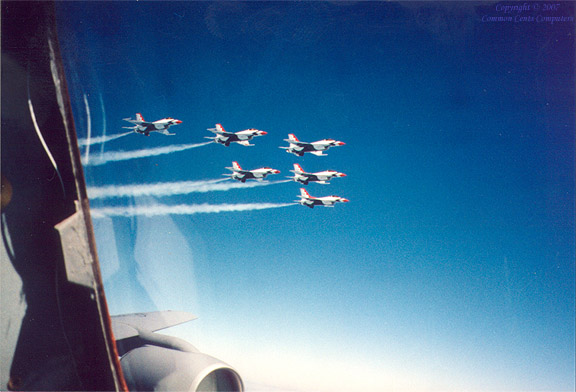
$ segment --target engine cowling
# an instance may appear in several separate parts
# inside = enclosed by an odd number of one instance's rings
[[[244,392],[243,381],[237,371],[227,364],[216,358],[201,352],[189,342],[179,338],[154,332],[166,328],[193,320],[197,317],[185,312],[162,311],[112,316],[112,325],[116,341],[116,346],[125,380],[130,391],[188,391],[195,392],[199,391],[208,392],[225,391]]]
[[[238,373],[228,365],[218,359],[203,353],[186,351],[151,345],[146,345],[133,349],[123,356],[120,361],[126,381],[130,391],[153,391],[157,390],[168,391],[236,391],[240,392],[244,390],[242,381]]]

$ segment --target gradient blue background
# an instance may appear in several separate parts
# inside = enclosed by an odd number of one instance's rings
[[[574,121],[574,23],[482,23],[483,15],[500,16],[495,3],[271,2],[58,2],[57,7],[62,48],[79,137],[85,137],[88,125],[84,94],[89,104],[91,136],[124,132],[122,119],[140,111],[148,121],[170,116],[182,120],[172,137],[154,134],[148,138],[134,134],[91,148],[89,154],[200,142],[217,121],[231,132],[253,127],[267,131],[268,135],[254,140],[255,147],[209,145],[178,153],[85,168],[89,186],[139,184],[220,178],[234,159],[246,168],[270,166],[283,172],[270,180],[282,179],[296,162],[309,171],[332,169],[348,174],[326,186],[311,184],[306,188],[314,196],[337,194],[351,200],[332,209],[294,206],[267,210],[174,216],[94,219],[108,302],[113,314],[170,309],[190,311],[201,318],[174,330],[206,352],[220,357],[239,369],[250,390],[376,390],[573,391],[575,386]],[[294,182],[257,188],[174,196],[94,200],[91,207],[166,204],[291,203],[300,186]],[[278,149],[289,132],[308,142],[329,137],[347,144],[330,150],[327,157],[295,157]],[[574,3],[562,3],[553,15],[574,17]]]

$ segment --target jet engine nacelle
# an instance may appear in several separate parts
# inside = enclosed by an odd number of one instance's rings
[[[238,373],[227,364],[218,359],[201,352],[190,343],[182,339],[153,332],[194,319],[193,315],[183,312],[162,311],[115,316],[112,317],[112,324],[116,340],[116,344],[125,381],[130,391],[206,391],[214,392],[218,391],[243,392],[244,388],[242,380]]]
[[[243,391],[243,383],[238,373],[225,363],[211,356],[198,352],[186,352],[157,346],[147,345],[132,350],[123,356],[120,361],[126,382],[130,391],[239,391]]]

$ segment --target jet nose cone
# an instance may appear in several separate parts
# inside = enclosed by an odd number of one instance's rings
[[[176,125],[177,124],[181,124],[183,122],[180,120],[175,120]]]
[[[349,200],[344,198],[342,198],[341,201],[344,202],[349,202]]]
[[[267,135],[267,132],[263,131],[260,131],[260,134],[263,135]]]
[[[339,177],[346,177],[347,175],[343,173],[339,173]]]
[[[338,140],[337,145],[341,146],[345,145],[345,143],[340,141],[339,142]]]
[[[273,173],[277,174],[281,172],[278,170],[273,170]]]

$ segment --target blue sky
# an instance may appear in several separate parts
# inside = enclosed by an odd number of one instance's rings
[[[124,119],[140,111],[149,121],[172,115],[184,122],[173,128],[176,136],[130,134],[89,148],[89,162],[112,152],[145,150],[202,143],[216,122],[233,131],[254,127],[269,133],[254,140],[255,147],[206,145],[178,152],[84,167],[89,187],[155,184],[218,180],[234,160],[246,168],[270,166],[281,171],[269,181],[283,180],[295,162],[310,171],[333,169],[348,174],[326,186],[311,184],[306,187],[313,196],[338,194],[351,202],[312,210],[297,205],[248,211],[94,218],[109,307],[114,314],[167,309],[191,311],[200,319],[174,330],[205,351],[236,366],[252,390],[445,390],[568,391],[574,389],[574,23],[482,23],[482,15],[499,16],[495,3],[469,3],[189,2],[63,2],[57,4],[62,48],[79,138],[121,134]],[[93,199],[91,207],[144,208],[161,205],[281,204],[294,202],[300,185],[292,182],[251,188],[172,195]],[[308,142],[330,137],[347,143],[328,151],[328,157],[295,157],[279,149],[289,132]],[[574,16],[573,4],[563,2],[554,16]]]

